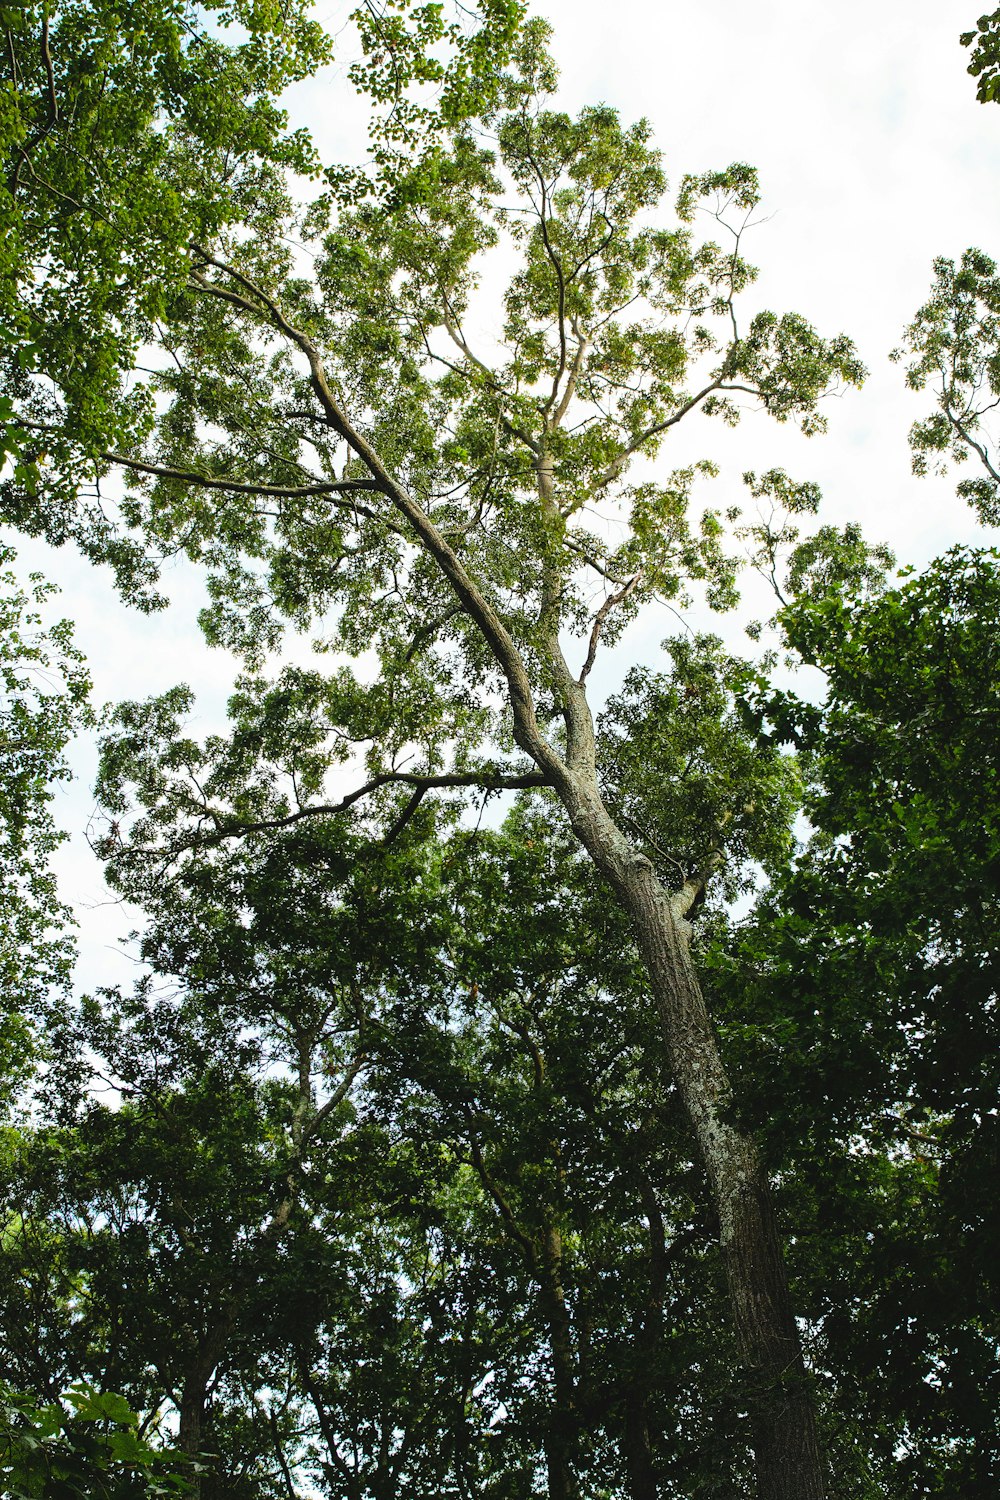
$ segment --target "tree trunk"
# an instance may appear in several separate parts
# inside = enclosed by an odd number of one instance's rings
[[[542,1275],[542,1300],[549,1325],[550,1348],[553,1362],[554,1396],[545,1443],[549,1500],[579,1500],[579,1490],[573,1466],[578,1433],[578,1418],[575,1394],[575,1368],[570,1320],[562,1281],[562,1244],[558,1228],[550,1222],[544,1229]]]
[[[179,1405],[178,1446],[181,1452],[197,1461],[201,1448],[207,1378],[200,1370],[185,1380]],[[201,1474],[195,1471],[188,1479],[191,1500],[201,1500]]]
[[[658,1500],[658,1490],[651,1448],[648,1413],[658,1345],[663,1335],[663,1310],[666,1292],[667,1258],[663,1220],[656,1194],[636,1151],[634,1158],[627,1152],[625,1158],[626,1171],[638,1187],[649,1232],[649,1291],[642,1319],[634,1340],[634,1367],[625,1392],[624,1420],[622,1443],[631,1500]]]
[[[209,1384],[225,1351],[235,1320],[235,1304],[230,1300],[229,1307],[224,1307],[219,1320],[200,1340],[197,1351],[188,1366],[181,1390],[179,1405],[178,1447],[184,1453],[197,1460],[202,1448],[205,1413]],[[202,1485],[200,1473],[191,1477],[191,1500],[200,1500]]]
[[[596,788],[575,777],[560,788],[576,834],[616,891],[631,917],[661,1018],[670,1065],[706,1171],[716,1211],[737,1344],[745,1375],[759,1500],[825,1500],[824,1466],[818,1441],[812,1395],[793,1313],[769,1187],[754,1143],[727,1119],[731,1090],[690,953],[690,926],[674,909],[649,860],[635,850],[610,818]]]
[[[623,1447],[626,1464],[630,1500],[658,1500],[658,1492],[650,1446],[645,1393],[631,1387],[626,1395],[624,1418]]]

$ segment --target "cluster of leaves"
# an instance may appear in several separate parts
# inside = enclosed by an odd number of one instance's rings
[[[992,13],[985,13],[979,17],[975,28],[963,33],[960,38],[961,46],[973,48],[967,71],[977,79],[977,100],[982,103],[1000,101],[1000,8]]]
[[[609,1493],[631,1494],[642,1473],[657,1475],[664,1494],[686,1494],[691,1473],[704,1469],[707,1485],[739,1465],[740,1417],[726,1391],[724,1350],[693,1386],[718,1309],[699,1283],[714,1260],[705,1205],[679,1122],[643,1060],[658,1043],[632,946],[565,835],[554,840],[549,819],[518,809],[499,833],[409,827],[390,854],[360,860],[342,821],[186,864],[149,904],[145,952],[163,978],[87,1003],[61,1034],[60,1060],[46,1076],[47,1121],[8,1140],[4,1186],[22,1207],[0,1246],[0,1303],[6,1379],[32,1391],[79,1381],[124,1391],[137,1412],[154,1413],[168,1400],[181,1414],[181,1448],[206,1454],[201,1494],[285,1494],[283,1472],[309,1477],[332,1492],[528,1496],[549,1484],[557,1454],[570,1474],[602,1467]],[[96,1082],[113,1085],[121,1102],[101,1103]]]
[[[329,55],[328,43],[305,0],[290,5],[167,3],[162,0],[131,0],[124,6],[76,0],[3,7],[0,209],[6,229],[0,260],[0,319],[3,329],[3,447],[15,460],[3,490],[4,517],[57,543],[70,536],[113,565],[126,595],[137,599],[151,578],[141,550],[115,539],[103,519],[99,489],[78,514],[74,486],[39,500],[39,490],[70,442],[88,460],[143,431],[148,420],[141,393],[129,393],[122,378],[186,274],[190,241],[248,216],[257,197],[273,198],[285,167],[310,172],[316,165],[304,133],[288,133],[276,99],[286,84],[312,70]],[[227,24],[239,28],[244,39],[227,43],[219,33]],[[64,372],[55,390],[47,377],[52,368]]]
[[[988,525],[1000,523],[1000,472],[997,467],[995,440],[988,425],[1000,399],[1000,281],[995,263],[980,250],[965,251],[959,265],[943,257],[935,260],[933,292],[907,331],[907,382],[914,391],[930,386],[935,393],[938,410],[913,426],[910,433],[914,473],[923,474],[932,463],[940,470],[947,456],[959,464],[974,455],[983,471],[977,478],[962,481],[957,489]],[[902,350],[893,357],[904,358]]]
[[[94,559],[110,563],[125,597],[149,609],[160,602],[154,588],[157,561],[113,524],[114,509],[101,485],[110,451],[131,449],[147,435],[154,415],[148,383],[134,370],[141,351],[159,343],[191,271],[192,245],[212,242],[227,230],[271,239],[271,225],[292,215],[289,173],[315,178],[324,168],[305,130],[289,130],[279,99],[287,87],[330,61],[331,44],[307,1],[129,0],[124,6],[97,0],[46,1],[0,8],[0,209],[6,229],[0,259],[0,456],[11,459],[0,495],[3,518],[58,545],[70,538]],[[433,155],[434,127],[479,104],[521,14],[516,0],[488,0],[478,13],[457,7],[463,24],[445,22],[443,5],[361,6],[356,15],[364,44],[378,50],[351,69],[354,83],[372,99],[374,168],[326,171],[338,199],[383,193],[420,151]],[[409,97],[439,79],[444,95],[432,104]],[[272,241],[270,250],[288,274],[290,256]]]
[[[0,1387],[0,1477],[9,1500],[125,1500],[126,1496],[144,1496],[151,1500],[174,1496],[181,1500],[192,1491],[185,1474],[192,1472],[182,1455],[151,1445],[138,1433],[138,1418],[120,1394],[97,1390],[82,1382],[73,1386],[61,1400],[39,1407],[33,1399]]]

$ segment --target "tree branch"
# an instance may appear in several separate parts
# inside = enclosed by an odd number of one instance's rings
[[[320,353],[310,337],[290,323],[276,303],[247,276],[213,257],[195,243],[191,248],[209,264],[232,276],[264,304],[277,326],[307,356],[312,388],[332,427],[366,467],[382,492],[409,526],[419,542],[434,559],[467,614],[477,626],[507,682],[516,742],[544,772],[545,784],[565,784],[568,770],[558,753],[546,740],[537,721],[531,680],[524,661],[508,629],[449,543],[420,505],[390,473],[369,441],[352,425],[331,390]]]
[[[651,425],[640,434],[611,462],[597,479],[591,489],[592,496],[617,477],[630,458],[646,443],[678,423],[693,409],[714,392],[740,392],[755,396],[760,394],[752,388],[740,384],[724,383],[721,378],[712,382],[686,401],[675,413],[662,421]]]
[[[961,421],[954,416],[949,407],[948,415],[952,425],[964,442],[976,452],[991,478],[1000,485],[1000,473],[989,460],[987,447],[975,440]]]
[[[626,599],[640,581],[641,573],[636,573],[615,593],[607,598],[596,613],[591,633],[587,656],[578,679],[579,685],[583,685],[593,665],[598,647],[601,631],[605,622],[612,610]]]
[[[458,348],[484,377],[490,389],[501,398],[505,393],[488,366],[472,352],[450,311],[446,309],[444,317],[444,327]],[[510,436],[514,437],[535,453],[539,453],[539,444],[527,432],[510,421],[501,410],[499,414],[501,424]],[[464,374],[461,368],[452,364],[440,355],[431,356],[457,373]]]
[[[529,1269],[537,1273],[537,1259],[534,1245],[519,1224],[508,1202],[493,1180],[486,1166],[475,1130],[473,1113],[467,1102],[461,1100],[460,1107],[467,1122],[470,1149],[475,1169],[483,1186],[497,1209],[511,1236],[522,1251]]]
[[[102,460],[159,478],[170,479],[204,488],[240,494],[258,495],[264,498],[297,498],[338,494],[359,491],[379,492],[380,486],[373,480],[357,479],[323,482],[302,486],[283,486],[233,480],[148,462],[108,451],[101,454]]]
[[[467,787],[493,791],[525,789],[549,784],[547,775],[540,771],[507,776],[491,773],[485,769],[478,771],[446,773],[438,775],[409,772],[387,772],[376,776],[335,803],[304,807],[284,817],[218,826],[217,832],[208,836],[206,843],[214,844],[227,839],[286,828],[313,817],[331,817],[346,811],[361,799],[384,786],[396,784],[409,785],[419,790],[421,797],[431,790]]]
[[[347,1071],[335,1090],[318,1110],[306,1126],[302,1136],[302,1150],[337,1107],[346,1097],[366,1059],[367,1053],[360,1046]]]

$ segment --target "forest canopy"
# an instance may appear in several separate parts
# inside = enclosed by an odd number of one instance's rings
[[[564,109],[549,26],[514,2],[364,4],[333,37],[307,3],[47,0],[3,8],[0,511],[8,536],[76,547],[139,613],[163,611],[174,558],[203,580],[203,636],[236,663],[225,725],[203,734],[188,685],[103,708],[91,843],[114,894],[136,912],[134,983],[73,986],[72,919],[52,873],[68,743],[97,724],[85,662],[42,577],[0,579],[0,1086],[5,1204],[0,1241],[0,1474],[17,1497],[192,1495],[201,1500],[655,1500],[993,1496],[1000,1476],[997,1213],[1000,552],[958,544],[921,570],[903,566],[858,523],[827,520],[819,486],[776,465],[746,470],[740,499],[718,489],[713,434],[750,425],[822,436],[834,398],[867,375],[851,336],[759,299],[751,253],[762,188],[746,162],[668,180],[650,127],[596,101]],[[987,525],[998,518],[994,415],[1000,393],[1000,280],[987,252],[942,259],[895,356],[927,411],[910,432],[915,475],[966,463],[958,493]],[[294,115],[294,84],[316,79],[350,45],[336,87],[360,96],[371,128],[358,160],[330,162]],[[630,627],[651,617],[669,634],[652,660],[628,661]],[[988,102],[993,21],[982,18],[971,67]],[[697,459],[671,457],[680,424],[706,446]],[[737,649],[720,618],[736,611],[747,628]]]

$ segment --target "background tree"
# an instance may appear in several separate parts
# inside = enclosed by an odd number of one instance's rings
[[[41,1396],[78,1378],[123,1389],[148,1425],[168,1402],[179,1415],[182,1446],[203,1453],[202,1495],[282,1495],[310,1475],[328,1493],[354,1496],[591,1494],[687,1494],[694,1481],[735,1491],[740,1423],[726,1390],[726,1346],[717,1348],[718,1291],[707,1211],[673,1105],[666,1117],[647,1060],[657,1032],[621,916],[602,902],[572,841],[521,811],[501,834],[458,832],[441,845],[411,825],[386,857],[329,824],[294,829],[280,841],[193,854],[169,876],[147,875],[151,916],[143,950],[165,977],[88,1003],[45,1088],[51,1119],[9,1154],[6,1181],[23,1210],[4,1240],[2,1310],[10,1376]],[[303,1093],[302,1037],[316,1037],[316,1017],[327,1017],[324,1061]],[[336,1081],[341,1056],[351,1056],[363,996],[365,1059]],[[94,1098],[95,1083],[114,1084],[122,1104]]]
[[[822,668],[827,686],[822,707],[771,691],[757,699],[759,722],[778,740],[794,740],[805,772],[812,838],[787,875],[779,876],[754,915],[738,932],[714,983],[738,1049],[747,1096],[764,1089],[754,1112],[798,1225],[794,1261],[817,1342],[816,1359],[869,1416],[873,1492],[991,1494],[997,1480],[995,1243],[998,1229],[987,1182],[993,1173],[998,1085],[996,1070],[997,719],[999,570],[996,552],[955,549],[925,571],[868,600],[829,589],[792,601],[779,618],[798,659]]]

